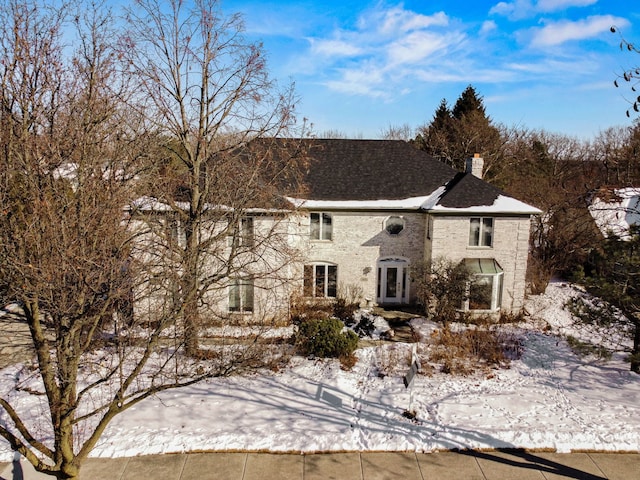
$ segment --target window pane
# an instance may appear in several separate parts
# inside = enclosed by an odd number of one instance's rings
[[[235,279],[229,287],[229,311],[235,312],[240,310],[240,287],[237,281]]]
[[[320,239],[320,213],[310,213],[310,237],[312,240],[316,240]]]
[[[254,301],[254,288],[252,279],[247,279],[242,282],[242,306],[241,304],[242,311],[251,312],[253,311]]]
[[[330,214],[323,213],[322,216],[322,239],[325,240],[331,240],[332,238],[332,218]]]
[[[482,218],[482,246],[492,246],[493,221],[493,218]]]
[[[400,233],[404,228],[404,220],[400,217],[394,216],[387,219],[385,228],[388,233],[392,235],[396,235]]]
[[[337,266],[333,266],[329,265],[327,266],[328,274],[327,297],[337,297]]]
[[[314,297],[325,297],[325,290],[326,280],[325,273],[326,275],[326,270],[324,265],[315,265],[315,290]]]
[[[308,297],[313,297],[313,273],[314,269],[312,265],[305,265],[304,268],[303,292],[303,296]]]
[[[402,269],[402,297],[404,300],[407,296],[407,279],[408,273],[406,269]]]
[[[476,275],[473,280],[470,286],[469,297],[469,310],[490,310],[492,306],[492,298],[493,276],[486,276]]]
[[[243,245],[248,247],[252,247],[254,243],[254,223],[252,217],[241,218],[241,241]]]
[[[398,269],[393,267],[388,267],[386,270],[386,286],[385,297],[391,297],[395,298],[397,294],[397,279]]]
[[[480,238],[480,218],[471,218],[470,221],[469,246],[478,246]]]

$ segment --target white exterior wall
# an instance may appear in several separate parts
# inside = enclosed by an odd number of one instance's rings
[[[255,215],[253,219],[253,252],[235,256],[232,262],[240,269],[232,277],[254,277],[254,306],[253,313],[229,312],[229,289],[227,280],[216,281],[205,295],[202,314],[209,319],[222,319],[232,317],[236,320],[254,320],[287,319],[289,300],[297,281],[301,276],[299,250],[294,233],[300,229],[291,226],[296,224],[285,216]],[[152,282],[141,280],[136,289],[134,311],[137,317],[153,320],[167,313],[171,296],[172,281],[167,275],[166,269],[174,269],[174,282],[179,274],[178,265],[171,266],[166,258],[154,259],[154,256],[168,251],[159,246],[167,240],[148,231],[145,235],[141,236],[140,250],[137,255],[141,261],[149,265],[146,276],[156,276]],[[201,264],[201,276],[215,274],[229,257],[231,249],[230,243],[223,231],[225,227],[221,225],[211,227],[210,235],[221,235],[220,240],[211,247],[211,253],[208,257],[204,255]],[[134,228],[147,230],[145,220],[134,221]],[[183,244],[183,237],[178,241]]]
[[[470,216],[476,217],[481,215],[461,216],[450,216],[432,215],[433,230],[431,241],[427,240],[424,250],[434,258],[445,257],[457,262],[467,258],[494,258],[504,270],[503,278],[502,309],[513,312],[518,312],[524,307],[525,281],[529,243],[530,217],[494,217],[493,236],[493,247],[475,247],[469,246]]]
[[[385,257],[395,257],[407,259],[410,265],[423,260],[423,254],[425,231],[425,214],[417,212],[335,212],[331,212],[333,232],[332,241],[310,240],[309,236],[310,222],[309,214],[303,217],[300,226],[306,239],[303,251],[304,263],[325,262],[338,265],[338,289],[349,286],[361,286],[365,302],[375,303],[377,291],[377,261]],[[405,221],[404,229],[397,235],[391,235],[384,229],[385,221],[391,216],[401,216]],[[409,297],[413,299],[413,292],[409,286]]]
[[[354,286],[361,289],[365,303],[373,304],[377,302],[378,262],[384,258],[404,258],[410,267],[428,259],[443,257],[458,261],[468,258],[494,258],[503,269],[502,309],[517,312],[524,306],[525,279],[529,241],[530,220],[528,216],[512,217],[494,217],[493,247],[472,247],[468,246],[470,216],[430,215],[420,212],[365,211],[361,212],[325,211],[332,214],[332,241],[310,240],[310,217],[307,211],[284,218],[258,215],[254,217],[255,241],[259,246],[261,239],[270,237],[257,256],[261,260],[247,264],[246,274],[255,274],[254,314],[234,314],[234,317],[286,317],[291,294],[302,294],[304,264],[319,262],[338,265],[338,289]],[[223,316],[228,316],[228,288],[221,285],[209,298],[212,307]],[[136,310],[140,313],[157,309],[164,296],[153,295],[137,302]],[[390,235],[385,229],[385,221],[391,216],[401,216],[405,222],[404,229],[397,235]],[[408,296],[409,301],[415,301],[415,291],[410,281]],[[273,275],[261,278],[260,269],[272,271]],[[426,230],[430,221],[430,238]]]

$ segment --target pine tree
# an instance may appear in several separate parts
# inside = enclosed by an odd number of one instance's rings
[[[466,115],[472,112],[479,112],[482,116],[486,118],[486,115],[482,97],[477,95],[475,88],[470,84],[462,93],[456,102],[451,113],[454,119],[461,120]]]
[[[632,227],[629,239],[622,239],[612,235],[606,239],[602,251],[597,254],[587,267],[588,274],[582,279],[590,293],[618,309],[624,316],[617,314],[611,314],[611,310],[607,305],[596,303],[589,303],[574,299],[572,311],[585,323],[602,328],[607,328],[614,333],[621,333],[631,340],[632,347],[628,350],[631,372],[640,373],[640,228]]]
[[[463,170],[467,158],[479,152],[484,158],[486,168],[498,157],[502,143],[498,129],[492,125],[491,119],[486,115],[482,97],[477,94],[473,86],[468,86],[462,93],[451,110],[445,99],[441,100],[432,120],[429,124],[419,129],[420,134],[416,140],[417,147],[424,150],[437,159],[459,170]]]

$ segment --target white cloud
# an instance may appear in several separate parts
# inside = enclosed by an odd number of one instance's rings
[[[532,15],[536,11],[530,0],[517,0],[513,2],[500,2],[490,9],[489,14],[494,14],[504,16],[510,19],[515,20],[525,18]]]
[[[571,7],[585,7],[597,3],[598,0],[538,0],[536,3],[531,0],[516,0],[511,2],[499,2],[491,8],[489,13],[499,15],[505,16],[512,20],[518,20],[533,16],[539,13],[548,13],[566,10]]]
[[[362,13],[353,28],[336,29],[327,38],[309,38],[310,46],[309,57],[314,57],[315,63],[324,65],[323,71],[338,72],[338,76],[323,82],[330,88],[340,92],[379,97],[396,95],[401,91],[400,82],[411,76],[415,77],[414,71],[446,53],[457,49],[466,37],[463,33],[450,26],[450,19],[444,12],[438,12],[428,16],[406,9],[401,5],[390,7],[379,5]]]
[[[434,26],[447,26],[449,22],[447,15],[441,12],[429,16],[405,10],[400,6],[398,6],[382,12],[375,12],[372,17],[373,22],[378,23],[378,29],[380,33],[390,35],[424,29]]]
[[[591,5],[597,3],[598,0],[538,0],[537,5],[537,10],[541,12],[549,12],[560,11],[570,7],[583,7]]]
[[[530,44],[535,47],[546,47],[559,45],[569,41],[589,39],[607,31],[613,25],[625,26],[629,24],[626,19],[609,15],[602,16],[594,16],[578,21],[564,21],[549,23],[543,27],[533,29],[533,36]]]
[[[342,40],[332,39],[327,40],[309,39],[312,53],[325,56],[332,56],[347,57],[359,55],[362,51],[360,47],[354,44]]]
[[[331,89],[342,93],[363,95],[375,98],[387,97],[387,95],[384,90],[376,87],[384,83],[384,76],[380,69],[365,67],[358,69],[345,69],[342,73],[342,79],[326,81],[326,85]]]
[[[442,35],[424,31],[414,32],[390,44],[387,49],[390,62],[395,65],[400,64],[414,64],[426,59],[435,54],[441,54],[448,50],[449,46],[458,42],[462,42],[464,37],[460,35],[453,39],[452,36]]]
[[[481,35],[485,35],[493,31],[497,30],[497,25],[495,21],[491,20],[483,22],[480,32]]]

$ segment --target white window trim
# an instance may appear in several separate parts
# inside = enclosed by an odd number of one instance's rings
[[[401,235],[402,235],[406,228],[406,220],[404,216],[398,215],[390,215],[384,220],[383,224],[383,228],[386,233],[390,236],[393,237],[397,237]],[[388,227],[387,222],[392,219],[398,219],[402,222],[402,227],[400,231],[396,233],[392,233],[388,231]]]
[[[255,282],[253,278],[248,276],[243,277],[235,277],[230,279],[228,290],[228,312],[235,314],[242,314],[249,315],[253,314],[255,307]],[[232,309],[231,304],[231,300],[232,290],[234,287],[239,289],[239,301],[240,305],[238,309]],[[251,296],[251,303],[250,308],[247,308],[244,300],[247,295],[246,288],[250,288]]]
[[[311,267],[312,273],[310,280],[311,295],[304,295],[306,298],[337,298],[338,272],[338,267],[336,264],[328,262],[311,262],[304,264],[303,269],[307,267]],[[320,296],[316,295],[316,280],[317,282],[316,269],[319,265],[325,267],[323,290],[323,295]],[[335,295],[329,295],[329,267],[335,267]],[[303,294],[304,294],[304,282],[306,278],[304,271],[303,273]]]
[[[309,217],[310,223],[309,228],[309,232],[310,240],[316,242],[329,242],[333,241],[333,215],[328,212],[310,212]],[[318,215],[318,238],[314,238],[313,233],[313,227],[314,223],[312,219],[312,215]],[[325,235],[325,228],[323,220],[325,216],[329,219],[330,223],[328,224],[330,225],[329,238],[323,238]]]
[[[469,248],[480,249],[489,249],[493,248],[494,239],[495,235],[495,218],[486,216],[475,216],[469,218],[469,237],[468,244]],[[491,221],[491,241],[489,245],[482,245],[483,236],[484,220],[489,218]],[[471,244],[471,222],[475,219],[479,219],[479,226],[478,245]]]

